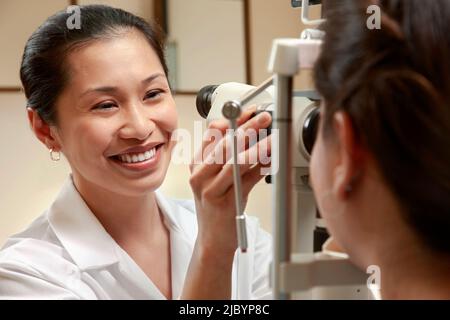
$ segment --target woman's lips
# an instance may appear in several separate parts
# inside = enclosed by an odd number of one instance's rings
[[[159,163],[161,156],[162,148],[165,144],[160,144],[154,148],[155,150],[154,152],[150,151],[144,152],[146,153],[134,154],[120,155],[114,156],[109,158],[116,164],[125,169],[133,171],[142,171],[152,169]],[[149,152],[150,154],[151,157],[149,157]],[[131,160],[131,162],[128,161]]]

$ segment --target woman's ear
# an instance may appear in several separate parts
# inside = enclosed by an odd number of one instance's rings
[[[48,149],[52,149],[55,151],[59,151],[61,148],[59,142],[55,138],[52,132],[51,128],[46,122],[42,120],[38,113],[35,109],[28,107],[27,109],[27,113],[30,125],[31,128],[36,136],[43,144],[47,146]]]
[[[334,131],[336,135],[337,158],[337,164],[334,171],[333,188],[335,194],[342,199],[346,199],[351,193],[355,186],[359,177],[360,177],[363,165],[363,154],[361,146],[356,138],[355,131],[351,119],[347,113],[343,112],[337,112],[334,114],[333,121]]]

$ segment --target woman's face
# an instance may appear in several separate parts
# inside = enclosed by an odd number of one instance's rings
[[[357,203],[369,203],[370,200],[361,200],[362,188],[362,179],[357,193],[354,187],[355,178],[359,176],[363,165],[362,149],[356,143],[350,117],[344,111],[335,113],[328,129],[333,131],[324,133],[324,112],[325,104],[321,108],[321,120],[318,134],[311,158],[310,172],[312,184],[319,212],[324,219],[328,230],[339,247],[352,256],[356,245],[361,238],[356,237],[370,228],[363,227],[362,208]]]
[[[341,213],[342,204],[339,200],[333,187],[335,176],[336,168],[339,163],[338,153],[336,147],[334,139],[325,135],[323,131],[323,117],[324,105],[321,109],[320,125],[317,137],[311,157],[311,163],[310,167],[311,179],[317,205],[320,213],[326,222],[328,230],[339,243],[341,243],[341,239],[340,225],[344,219]]]
[[[58,120],[58,125],[52,128],[62,151],[70,163],[75,181],[90,187],[96,186],[118,194],[133,196],[139,196],[154,190],[161,185],[169,165],[171,152],[175,142],[170,138],[177,125],[177,116],[175,104],[161,63],[157,55],[140,32],[133,30],[116,37],[94,41],[71,52],[67,58],[69,82],[56,104]]]

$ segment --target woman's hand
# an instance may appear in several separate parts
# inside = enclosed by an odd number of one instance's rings
[[[199,230],[197,242],[203,249],[216,252],[220,255],[227,254],[234,254],[237,247],[235,192],[233,182],[232,135],[225,135],[230,123],[226,120],[219,120],[211,123],[208,128],[202,146],[190,167],[191,175],[190,183],[194,193],[196,205]],[[256,144],[249,146],[250,136],[255,138],[260,129],[266,129],[271,123],[270,113],[264,112],[250,119],[257,107],[251,107],[243,112],[238,121],[239,129],[238,140],[238,161],[240,168],[242,187],[243,208],[245,208],[249,193],[256,183],[265,176],[261,173],[261,168],[270,166],[270,162],[261,163],[260,158],[270,153],[270,136],[263,139]],[[222,139],[216,140],[219,135]],[[211,139],[212,135],[216,139]]]
[[[199,150],[190,166],[191,174],[190,182],[195,199],[198,223],[198,235],[183,291],[182,299],[231,299],[231,277],[234,254],[237,248],[236,215],[235,198],[233,182],[232,135],[225,135],[230,123],[226,120],[219,120],[211,123],[205,135],[201,150]],[[249,193],[256,183],[264,177],[260,170],[270,166],[271,137],[266,137],[255,144],[250,144],[259,130],[268,128],[271,122],[270,113],[264,112],[251,119],[256,110],[256,106],[244,110],[238,121],[238,163],[240,167],[243,203],[241,208],[245,208]]]

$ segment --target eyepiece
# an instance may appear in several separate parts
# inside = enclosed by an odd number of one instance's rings
[[[209,85],[204,87],[198,92],[196,100],[196,104],[197,110],[201,117],[205,118],[206,119],[207,118],[212,105],[212,96],[218,85]]]
[[[302,132],[302,138],[305,150],[308,154],[310,156],[312,152],[315,141],[317,136],[319,125],[320,116],[320,112],[319,108],[315,108],[309,113],[304,122]]]

